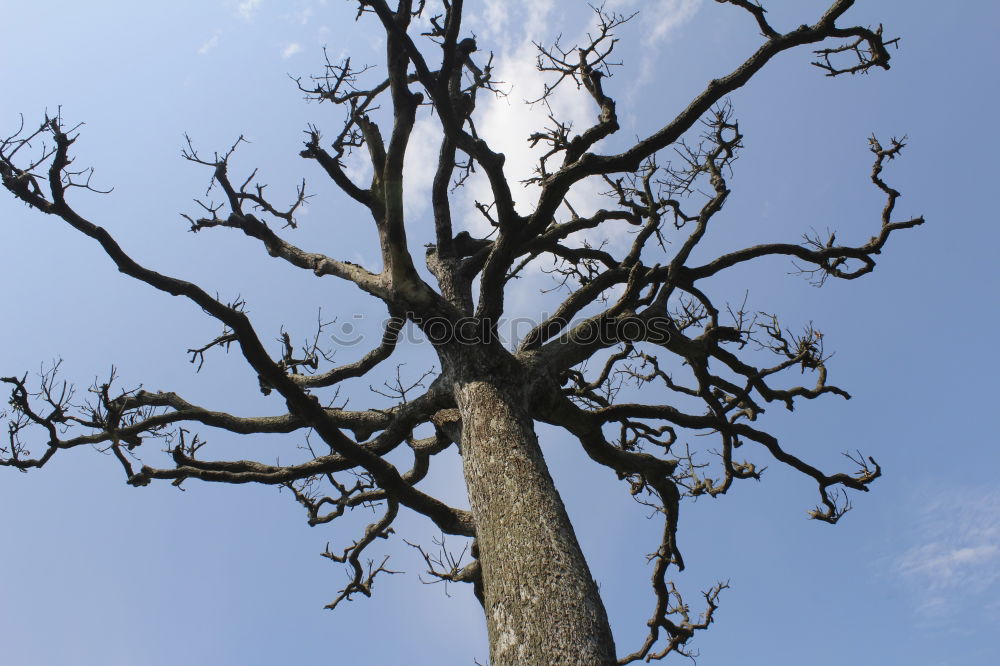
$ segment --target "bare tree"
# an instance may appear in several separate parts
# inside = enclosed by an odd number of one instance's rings
[[[378,271],[298,247],[287,239],[308,196],[304,182],[289,206],[273,202],[253,172],[235,175],[229,167],[242,138],[225,152],[205,155],[188,142],[184,157],[211,170],[211,193],[187,219],[193,232],[225,226],[259,241],[268,254],[323,278],[347,281],[384,304],[390,318],[379,344],[353,363],[332,365],[323,319],[302,349],[282,330],[278,347],[270,350],[240,301],[224,302],[194,283],[147,269],[70,201],[73,188],[93,189],[90,170],[75,168],[71,150],[78,133],[57,114],[0,142],[0,171],[5,189],[32,208],[58,218],[98,242],[120,271],[165,293],[186,297],[224,327],[219,336],[188,352],[199,367],[214,349],[236,347],[259,378],[260,391],[281,397],[288,412],[272,416],[238,416],[191,403],[175,393],[120,388],[113,377],[96,382],[83,402],[53,368],[31,383],[27,375],[2,378],[11,389],[2,464],[22,470],[42,467],[61,451],[90,444],[113,454],[133,487],[159,480],[270,484],[286,488],[306,510],[310,525],[331,522],[357,506],[380,507],[381,515],[348,547],[324,555],[347,566],[352,578],[329,606],[372,592],[374,580],[392,569],[369,548],[389,536],[401,506],[426,516],[447,536],[468,542],[462,552],[418,547],[434,578],[471,584],[486,613],[492,664],[623,664],[689,652],[689,640],[712,623],[725,582],[705,591],[700,617],[692,612],[667,574],[685,568],[677,536],[681,498],[724,495],[736,480],[761,478],[761,464],[736,457],[743,445],[816,481],[820,499],[810,516],[834,524],[850,507],[847,490],[865,491],[882,472],[874,459],[852,452],[853,473],[825,472],[790,452],[758,422],[769,402],[791,410],[797,401],[849,393],[828,383],[823,334],[811,325],[792,333],[775,317],[709,294],[711,278],[758,258],[785,257],[818,286],[830,278],[852,280],[872,271],[892,232],[922,224],[923,218],[893,220],[898,192],[883,180],[883,167],[902,152],[904,141],[870,139],[873,184],[886,198],[870,238],[855,245],[811,234],[801,242],[754,245],[704,260],[696,250],[731,193],[727,180],[744,139],[727,98],[782,52],[813,44],[817,67],[829,77],[889,68],[891,40],[878,29],[841,24],[853,0],[835,0],[816,22],[782,33],[754,0],[716,0],[747,13],[763,37],[761,46],[729,74],[710,81],[673,120],[612,151],[619,123],[611,78],[617,30],[631,18],[597,8],[595,28],[581,45],[538,44],[538,68],[550,77],[538,104],[546,105],[561,88],[585,89],[593,103],[594,123],[578,131],[552,109],[550,126],[524,132],[526,141],[547,148],[532,179],[539,193],[529,210],[518,210],[503,156],[476,132],[477,100],[505,89],[493,76],[492,61],[462,29],[463,0],[424,1],[361,0],[357,19],[381,26],[386,38],[385,78],[347,58],[298,83],[309,98],[342,107],[345,122],[331,139],[310,126],[301,156],[314,162],[376,225],[383,264]],[[646,641],[619,657],[601,599],[536,439],[535,422],[557,425],[571,434],[594,462],[609,468],[639,502],[663,514],[662,542],[651,558],[653,599]],[[435,241],[426,249],[426,274],[408,250],[403,201],[403,164],[417,113],[433,113],[443,133],[431,191]],[[337,397],[342,382],[367,375],[391,360],[408,321],[424,334],[441,368],[412,382],[397,375],[381,389],[396,405],[349,410]],[[566,297],[512,349],[497,332],[511,282],[536,266],[548,266]],[[306,440],[309,458],[297,464],[213,459],[195,429],[204,427],[235,433],[286,433]],[[454,445],[460,451],[471,510],[456,508],[420,489],[434,457]],[[454,192],[474,173],[485,175],[492,200],[475,204],[491,230],[481,238],[453,225]],[[598,181],[607,207],[577,211],[569,201],[577,186]],[[361,184],[344,166],[350,153],[359,152],[370,162],[371,181]],[[612,227],[629,241],[619,248],[594,244],[595,233]],[[386,456],[408,448],[413,467],[401,472]],[[691,449],[694,434],[711,435],[711,445]],[[795,384],[807,371],[812,385]]]

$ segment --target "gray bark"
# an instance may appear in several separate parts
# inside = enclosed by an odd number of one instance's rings
[[[476,527],[492,666],[540,666],[544,665],[603,666],[616,664],[615,650],[607,615],[569,519],[543,459],[531,421],[516,389],[504,388],[491,381],[469,381],[456,386],[456,397],[462,417],[462,451],[465,476]]]

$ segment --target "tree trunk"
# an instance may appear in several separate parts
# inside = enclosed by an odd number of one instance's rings
[[[477,538],[492,666],[610,666],[617,662],[607,614],[564,507],[546,467],[524,402],[524,390],[503,387],[494,381],[470,381],[456,386],[456,397],[462,418],[462,458],[471,505],[477,526]]]

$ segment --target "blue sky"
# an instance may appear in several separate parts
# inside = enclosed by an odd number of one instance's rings
[[[994,2],[939,3],[887,0],[860,3],[846,18],[903,37],[891,71],[829,80],[811,65],[808,51],[787,52],[731,100],[747,146],[734,168],[731,199],[707,243],[713,251],[835,228],[840,239],[866,240],[876,227],[882,202],[869,183],[868,136],[909,135],[908,148],[886,171],[886,180],[902,192],[897,216],[926,215],[926,226],[894,236],[872,276],[815,290],[784,261],[767,262],[712,286],[792,324],[815,322],[833,351],[832,378],[856,399],[814,401],[787,415],[772,406],[766,421],[792,451],[827,469],[847,465],[840,452],[860,448],[881,462],[885,474],[836,527],[805,520],[815,500],[813,484],[772,463],[761,483],[743,482],[722,498],[689,503],[681,518],[681,544],[689,567],[675,580],[696,609],[699,589],[729,579],[715,627],[697,639],[701,664],[996,664],[1000,658],[991,630],[1000,623],[1000,455],[991,421],[997,316],[996,140],[988,115],[999,103],[993,38],[1000,15]],[[339,117],[328,107],[305,103],[289,78],[319,72],[323,51],[378,63],[383,45],[371,20],[355,24],[350,2],[250,0],[159,3],[18,3],[4,10],[5,38],[0,44],[0,131],[15,130],[21,112],[29,125],[60,105],[68,121],[85,121],[75,154],[113,194],[77,196],[78,208],[114,233],[135,258],[158,270],[190,278],[226,299],[243,296],[261,333],[276,336],[282,323],[302,339],[320,307],[371,336],[384,313],[347,287],[296,274],[232,233],[187,234],[180,212],[192,212],[210,174],[179,157],[185,131],[205,151],[221,150],[245,134],[235,167],[259,167],[272,192],[289,196],[303,175],[315,194],[295,241],[361,264],[377,259],[374,231],[298,153],[307,122],[335,131]],[[467,664],[487,658],[480,610],[467,589],[421,585],[419,557],[399,540],[385,546],[402,575],[379,579],[374,598],[323,611],[343,584],[343,571],[317,554],[354,537],[367,518],[311,529],[291,497],[272,488],[206,485],[128,487],[112,458],[80,449],[31,474],[0,472],[0,637],[9,664],[261,664],[281,662]],[[70,229],[0,196],[0,272],[5,290],[0,375],[28,373],[58,357],[81,391],[114,363],[125,384],[176,391],[195,403],[244,414],[276,413],[280,404],[262,397],[237,356],[214,355],[198,375],[184,351],[217,335],[218,327],[194,307],[123,279],[94,245]],[[745,12],[696,0],[617,1],[607,7],[644,12],[622,31],[622,67],[605,87],[618,98],[624,136],[642,135],[663,124],[709,79],[727,72],[757,46],[756,28]],[[655,548],[659,529],[606,470],[595,468],[565,435],[540,427],[540,437],[607,604],[621,653],[635,649],[651,607],[645,554]],[[469,23],[515,88],[507,100],[485,104],[480,129],[504,148],[513,175],[531,166],[521,133],[536,117],[520,103],[540,81],[531,69],[530,39],[579,36],[587,25],[577,3],[517,2],[468,3]],[[428,119],[418,127],[409,159],[408,210],[416,249],[428,235],[424,190],[435,130]],[[294,458],[297,440],[205,433],[220,457]],[[771,2],[773,22],[786,30],[815,18],[824,2]],[[440,493],[461,501],[458,461],[452,457],[429,480]],[[511,300],[517,315],[532,317],[548,305],[533,280]],[[410,516],[399,522],[400,537],[429,543],[435,533],[429,522]],[[413,342],[404,371],[418,375],[427,350]],[[366,381],[351,388],[352,406],[373,403]],[[589,111],[569,98],[558,109],[585,120]]]

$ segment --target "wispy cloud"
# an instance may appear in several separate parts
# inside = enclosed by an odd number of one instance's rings
[[[422,216],[430,209],[431,189],[435,171],[430,165],[436,167],[442,134],[437,117],[427,114],[418,118],[411,133],[410,141],[408,145],[404,167],[404,180],[405,186],[404,201],[407,216]]]
[[[677,30],[695,16],[703,0],[610,0],[603,5],[607,11],[619,12],[627,15],[637,10],[641,13],[637,18],[641,25],[643,46],[656,46],[670,39]]]
[[[537,186],[522,186],[520,182],[534,175],[541,155],[545,153],[548,147],[543,141],[532,147],[529,141],[530,134],[553,124],[549,114],[574,128],[586,128],[596,120],[596,109],[585,91],[578,90],[571,83],[561,86],[557,93],[548,98],[549,104],[528,104],[526,100],[538,99],[542,95],[546,82],[551,82],[551,77],[536,68],[537,50],[533,42],[550,42],[560,31],[553,1],[534,1],[525,2],[488,3],[487,15],[496,21],[494,38],[501,50],[495,62],[494,78],[505,83],[502,87],[510,93],[503,97],[481,96],[482,107],[477,127],[492,147],[505,155],[505,171],[512,186],[515,202],[522,207],[528,207],[538,196]],[[474,192],[479,200],[490,201],[487,191]],[[499,31],[498,26],[509,26],[509,30]],[[587,26],[582,24],[578,26],[583,33]],[[479,185],[485,189],[485,181],[479,181]]]
[[[311,20],[314,14],[313,7],[308,6],[300,10],[293,12],[292,16],[294,21],[302,25],[307,25]]]
[[[660,50],[698,13],[703,0],[655,0],[648,2],[640,2],[636,0],[611,0],[606,6],[607,11],[616,11],[627,14],[637,10],[641,13],[636,18],[639,22],[642,35],[640,39],[643,47],[638,76],[633,80],[632,89],[633,95],[653,78],[660,60]]]
[[[598,109],[588,93],[567,78],[544,103],[529,104],[526,100],[537,100],[555,79],[551,72],[541,72],[537,69],[538,43],[551,45],[558,36],[563,48],[586,43],[588,31],[593,32],[594,19],[588,11],[570,11],[565,4],[539,0],[501,1],[488,1],[474,29],[480,38],[480,50],[495,53],[493,76],[506,96],[479,94],[476,129],[492,148],[505,156],[504,171],[519,214],[530,214],[541,190],[536,184],[525,185],[523,181],[536,175],[540,159],[551,147],[544,141],[530,142],[531,134],[553,127],[555,120],[571,128],[571,134],[578,134],[597,122]],[[535,317],[553,304],[539,297],[539,292],[553,287],[550,261],[546,259],[530,263],[506,296],[507,311],[518,316]],[[492,204],[493,194],[484,175],[478,172],[465,189],[466,204],[460,208],[466,213],[458,222],[476,236],[487,236],[495,231],[472,203]],[[603,182],[587,179],[573,186],[565,198],[581,216],[590,215],[604,204],[600,192],[607,188]],[[568,241],[574,246],[587,242],[596,247],[608,240],[614,245],[614,229],[603,229],[576,234]],[[547,170],[554,171],[561,165],[561,154],[548,159]],[[557,215],[569,217],[569,210],[561,209]]]
[[[475,28],[490,36],[490,41],[498,45],[494,74],[497,80],[509,82],[510,93],[505,99],[485,99],[479,121],[479,128],[493,146],[506,155],[505,167],[510,181],[522,180],[531,176],[547,146],[541,141],[534,149],[528,144],[528,135],[552,124],[549,113],[578,133],[596,121],[597,109],[587,92],[565,82],[549,100],[549,105],[525,105],[524,100],[540,97],[545,82],[551,82],[552,77],[536,69],[537,50],[533,42],[549,43],[559,35],[564,48],[575,43],[586,43],[588,34],[592,33],[597,16],[575,25],[567,21],[564,6],[551,0],[487,0],[485,10],[480,13]],[[635,23],[621,28],[622,35],[637,30],[643,46],[637,86],[648,80],[655,71],[661,45],[667,43],[697,12],[703,0],[608,0],[603,9],[626,14],[641,11]],[[589,205],[598,205],[597,191],[604,188],[585,181],[577,187],[568,200],[584,214]],[[515,197],[519,205],[528,205],[537,195],[537,188],[515,186]],[[586,19],[586,15],[573,12],[569,21]]]
[[[646,47],[658,46],[672,37],[676,31],[694,17],[700,6],[702,0],[657,0],[657,2],[651,3],[644,8],[642,13],[644,30],[643,42]]]
[[[302,51],[302,47],[299,43],[295,42],[291,42],[284,47],[281,53],[281,57],[286,59]]]
[[[263,0],[242,0],[237,6],[237,12],[243,19],[248,21],[251,20],[258,10]]]
[[[220,40],[222,30],[216,29],[211,37],[200,46],[197,51],[201,56],[206,54],[217,46]]]
[[[566,80],[545,104],[528,105],[525,101],[541,97],[545,84],[554,81],[551,73],[537,71],[536,62],[538,52],[534,42],[549,44],[560,34],[563,48],[586,42],[596,19],[587,12],[569,11],[566,5],[549,0],[485,0],[479,11],[468,16],[467,27],[477,35],[480,54],[494,53],[493,78],[508,95],[500,97],[481,92],[477,101],[476,130],[494,150],[505,154],[504,170],[520,214],[529,213],[539,194],[539,186],[521,183],[534,175],[540,158],[550,147],[543,141],[532,147],[529,136],[553,124],[550,114],[576,134],[596,123],[598,110],[588,93]],[[642,8],[641,20],[622,29],[643,42],[642,54],[654,53],[696,12],[702,0],[657,0],[641,3],[636,0],[618,0],[614,9],[625,13]],[[463,205],[455,207],[457,231],[463,227],[476,236],[486,236],[495,231],[472,203],[490,204],[494,197],[483,174],[477,172],[464,187]],[[574,186],[566,198],[581,215],[588,215],[603,205],[604,182],[586,180]],[[419,131],[408,149],[407,162],[416,171],[436,162],[437,143],[430,131]],[[533,263],[507,303],[517,310],[520,292],[530,292],[524,303],[535,303],[539,286],[551,286],[549,278]],[[430,171],[409,175],[408,202],[411,214],[427,207]],[[594,247],[610,241],[609,249],[630,238],[615,228],[583,234]],[[550,160],[549,169],[559,168],[558,155]],[[574,244],[583,242],[584,238],[572,238]]]
[[[1000,557],[1000,547],[991,543],[982,543],[970,546],[958,546],[953,543],[946,543],[938,541],[909,550],[897,563],[903,576],[920,578],[930,590],[938,590],[974,582],[989,584],[995,581],[998,576],[997,569],[993,565]]]
[[[971,602],[977,604],[984,599],[996,598],[1000,584],[1000,491],[993,489],[980,489],[976,491],[948,491],[922,511],[913,537],[923,541],[907,548],[894,562],[898,575],[922,597],[916,608],[921,614],[931,617],[950,615]]]
[[[507,27],[512,6],[518,4],[509,0],[485,0],[484,6],[478,12],[470,13],[463,20],[471,30],[480,39],[487,42],[500,42],[507,33]]]

